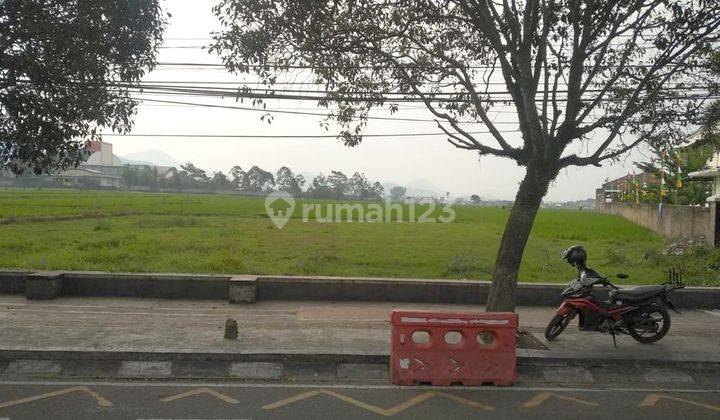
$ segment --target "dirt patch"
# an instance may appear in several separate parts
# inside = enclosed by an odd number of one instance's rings
[[[549,350],[549,348],[536,338],[530,332],[522,330],[516,330],[516,347],[519,348],[538,350]]]

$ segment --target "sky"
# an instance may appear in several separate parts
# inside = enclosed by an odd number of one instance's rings
[[[210,172],[220,170],[226,173],[236,164],[246,170],[255,165],[274,172],[282,166],[287,166],[297,173],[328,173],[332,170],[340,170],[349,175],[361,171],[371,180],[403,185],[418,180],[425,180],[441,191],[447,191],[454,197],[478,194],[484,199],[513,199],[525,171],[511,160],[489,156],[480,157],[473,151],[456,149],[441,136],[367,138],[358,146],[349,148],[334,138],[312,139],[277,139],[122,137],[108,136],[104,139],[113,144],[115,154],[120,156],[152,149],[161,150],[180,162],[191,162]],[[144,101],[139,107],[132,134],[299,135],[335,135],[339,130],[320,128],[321,116],[276,114],[271,124],[260,120],[262,112],[173,105]],[[219,57],[197,47],[209,44],[212,31],[220,30],[211,9],[213,1],[181,0],[166,0],[165,9],[171,13],[165,35],[165,42],[158,58],[159,63],[221,63]],[[615,178],[634,171],[633,161],[645,160],[646,151],[641,148],[625,156],[618,162],[605,163],[602,167],[568,168],[561,172],[547,194],[545,201],[569,201],[593,198],[595,190],[608,178]],[[195,81],[199,86],[204,82],[236,82],[238,86],[255,79],[250,75],[231,75],[221,68],[203,68],[184,66],[159,66],[142,81]],[[372,120],[365,130],[365,134],[408,133],[440,133],[429,112],[416,104],[412,104],[396,113],[393,117],[431,120],[427,122]],[[323,113],[329,112],[312,101],[284,100],[266,101],[268,108]],[[251,106],[247,103],[236,103],[234,98],[171,97],[142,94],[139,98],[180,101],[231,106]],[[501,129],[513,128],[512,118],[507,109],[496,109],[491,114]],[[577,145],[573,151],[585,151],[600,138],[590,138],[589,144]],[[520,144],[519,133],[510,133],[507,138],[512,144]],[[389,111],[379,110],[370,115],[389,117]],[[480,124],[471,126],[467,130],[486,131],[485,127]],[[492,138],[485,138],[492,145]]]

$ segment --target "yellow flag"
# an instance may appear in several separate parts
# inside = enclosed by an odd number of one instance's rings
[[[660,163],[660,190],[659,192],[660,198],[664,197],[666,194],[665,189],[665,185],[664,162],[667,152],[665,149],[661,154]]]
[[[660,197],[664,197],[666,195],[665,188],[665,180],[663,175],[661,172],[660,194]]]

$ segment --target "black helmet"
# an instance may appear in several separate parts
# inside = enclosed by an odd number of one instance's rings
[[[583,247],[579,245],[577,245],[569,248],[564,251],[562,257],[569,264],[578,268],[584,268],[587,260],[587,253]]]

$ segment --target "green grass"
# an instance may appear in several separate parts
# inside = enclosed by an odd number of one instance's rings
[[[282,274],[490,279],[496,251],[509,209],[456,206],[457,217],[453,223],[305,223],[300,219],[301,211],[296,207],[293,219],[281,230],[276,229],[266,214],[263,199],[216,195],[155,194],[62,190],[0,190],[0,267],[9,268],[163,272]],[[663,256],[664,241],[661,237],[622,218],[585,211],[553,210],[542,209],[539,213],[524,255],[520,281],[567,282],[575,271],[559,259],[561,251],[570,245],[583,244],[589,252],[589,265],[603,273],[627,272],[632,277],[624,283],[657,283],[665,280],[663,270],[680,261],[689,271],[685,281],[690,284],[719,285],[720,255],[714,250],[699,249],[684,257]],[[326,205],[329,201],[312,201]]]

